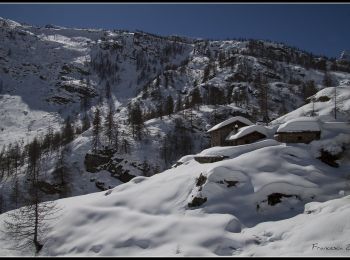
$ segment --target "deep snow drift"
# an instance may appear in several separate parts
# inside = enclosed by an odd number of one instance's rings
[[[47,234],[46,241],[41,255],[101,255],[128,255],[132,256],[161,255],[171,256],[176,255],[204,256],[217,255],[349,255],[349,250],[325,251],[314,247],[339,245],[345,247],[349,236],[350,190],[349,176],[350,164],[348,157],[341,159],[340,168],[333,168],[312,156],[312,144],[287,145],[271,140],[265,140],[254,144],[250,144],[240,155],[235,151],[241,147],[216,147],[206,150],[214,154],[220,153],[230,158],[216,163],[201,164],[188,157],[183,164],[148,178],[141,176],[107,191],[57,201],[62,210],[59,217],[52,222],[52,231]],[[11,245],[0,241],[1,254],[7,255],[20,253],[4,250]],[[206,199],[204,203],[193,206],[194,198]],[[4,220],[7,214],[1,214],[0,221]]]

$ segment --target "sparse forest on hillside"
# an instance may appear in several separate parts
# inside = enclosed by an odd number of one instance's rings
[[[18,241],[18,252],[33,252],[39,255],[92,254],[110,255],[116,252],[121,255],[136,251],[137,255],[169,252],[173,255],[217,255],[254,254],[257,245],[264,246],[288,233],[293,238],[300,235],[295,223],[302,224],[306,215],[310,217],[307,221],[324,224],[323,218],[330,217],[322,210],[331,207],[327,200],[335,200],[336,211],[347,202],[350,189],[348,170],[349,166],[350,134],[346,125],[350,119],[350,61],[343,57],[338,59],[321,56],[281,43],[266,40],[244,39],[212,40],[160,35],[139,31],[65,28],[51,25],[38,27],[0,18],[0,176],[0,222],[8,237]],[[239,145],[212,146],[210,128],[236,116],[242,117],[266,130],[264,139]],[[280,126],[297,118],[316,118],[322,132],[319,139],[291,145],[277,141],[275,135]],[[0,243],[0,255],[13,243],[10,239]],[[290,227],[290,231],[276,231],[269,221],[280,227]],[[143,234],[135,233],[130,221],[139,229],[145,228]],[[285,254],[290,252],[284,243],[279,250]],[[119,228],[112,234],[108,230],[115,226]],[[202,234],[202,227],[207,227],[209,231]],[[327,236],[327,231],[318,235]]]

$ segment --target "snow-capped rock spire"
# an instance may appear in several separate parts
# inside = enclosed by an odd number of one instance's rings
[[[350,61],[350,52],[349,50],[346,50],[342,51],[342,52],[340,56],[339,60],[343,60]]]

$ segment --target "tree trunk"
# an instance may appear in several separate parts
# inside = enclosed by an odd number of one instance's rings
[[[36,253],[37,253],[41,250],[42,246],[38,240],[39,226],[39,205],[38,180],[38,174],[36,170],[36,166],[35,164],[34,171],[33,181],[34,195],[33,201],[34,203],[34,212],[35,216],[34,227],[34,236],[33,241],[36,249]]]

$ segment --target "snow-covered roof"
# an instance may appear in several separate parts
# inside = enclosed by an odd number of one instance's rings
[[[294,119],[290,120],[283,124],[279,126],[278,130],[277,128],[277,133],[286,132],[296,132],[315,131],[320,131],[320,127],[317,118],[307,117],[301,117]]]
[[[230,133],[226,139],[227,140],[235,140],[247,135],[254,132],[258,132],[266,136],[267,136],[267,132],[266,128],[260,125],[249,125],[251,126],[242,127],[236,134],[235,131],[233,131]]]
[[[253,125],[253,123],[249,120],[241,116],[234,116],[236,117],[232,117],[216,125],[207,131],[207,132],[211,132],[219,129],[234,122],[239,121],[247,125]]]

